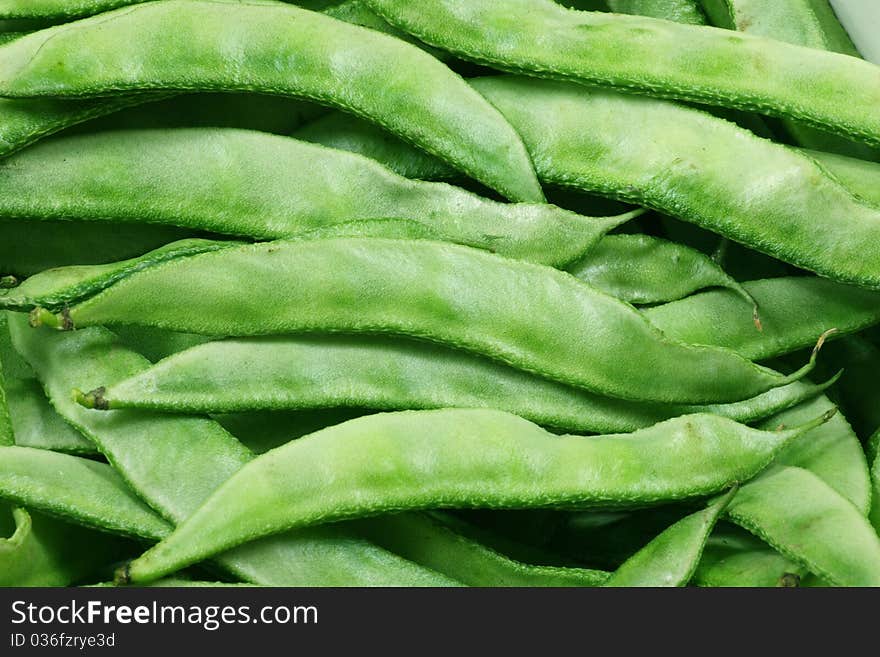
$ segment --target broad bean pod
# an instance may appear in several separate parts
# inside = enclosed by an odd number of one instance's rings
[[[713,28],[642,17],[568,10],[549,0],[436,0],[416,6],[404,0],[366,0],[368,6],[389,22],[425,42],[459,56],[509,71],[592,84],[620,87],[632,91],[794,118],[870,144],[880,145],[880,119],[875,111],[880,102],[880,67],[855,58],[744,34],[733,34]]]
[[[762,332],[755,331],[749,318],[749,307],[738,295],[722,290],[705,291],[684,299],[642,310],[643,315],[668,336],[688,343],[720,346],[731,349],[752,360],[763,360],[808,347],[815,343],[814,335],[836,329],[828,338],[856,332],[880,322],[880,293],[813,277],[799,276],[746,282],[743,286],[756,301],[761,311]]]
[[[80,525],[129,536],[158,540],[170,532],[171,525],[157,515],[136,496],[111,466],[84,458],[40,449],[13,446],[0,448],[0,497]]]
[[[802,566],[787,559],[762,541],[748,534],[739,534],[726,529],[722,532],[716,531],[709,537],[700,562],[692,580],[699,587],[787,587],[798,586],[808,571]]]
[[[20,508],[11,509],[14,530],[8,537],[0,537],[0,587],[43,586],[66,586],[77,583],[96,574],[100,570],[131,553],[132,547],[127,541],[54,519]],[[0,528],[7,525],[5,516],[11,513],[6,504],[0,503]]]
[[[635,403],[601,396],[545,379],[469,353],[423,342],[377,336],[275,336],[267,338],[232,339],[210,342],[182,351],[131,377],[84,394],[76,393],[79,404],[98,409],[136,408],[196,414],[342,407],[383,410],[427,409],[448,407],[471,408],[494,408],[508,411],[537,423],[569,431],[605,433],[633,431],[679,415],[707,412],[745,423],[774,414],[820,393],[825,387],[797,381],[746,401],[705,407]]]
[[[387,333],[422,338],[472,351],[557,381],[623,399],[692,404],[740,401],[798,379],[807,369],[787,377],[747,361],[731,351],[670,341],[630,306],[552,268],[507,259],[472,248],[440,242],[373,238],[341,238],[306,241],[271,242],[234,248],[178,259],[134,274],[94,296],[55,315],[41,308],[31,312],[31,322],[67,329],[99,325],[134,324],[216,336],[243,336],[311,332]],[[598,340],[604,345],[602,350],[584,348]],[[706,370],[716,375],[707,380]]]
[[[737,282],[723,271],[715,261],[700,252],[680,244],[643,234],[620,234],[606,236],[580,260],[566,268],[574,276],[611,295],[633,304],[653,304],[674,301],[690,295],[703,288],[716,287],[729,288],[749,303],[756,304],[748,292]],[[759,309],[755,306],[754,314],[757,319]]]
[[[247,449],[211,420],[194,417],[171,417],[148,413],[120,411],[107,415],[85,410],[73,401],[70,390],[130,376],[149,365],[143,357],[125,348],[111,332],[98,328],[66,335],[31,330],[23,316],[11,314],[9,322],[14,345],[35,369],[57,411],[93,441],[123,478],[149,504],[171,522],[178,522],[193,512],[217,486],[252,458]],[[381,549],[339,527],[319,527],[308,531],[286,534],[246,545],[216,559],[219,565],[242,580],[257,584],[281,586],[335,585],[386,585],[441,586],[455,584],[454,580],[424,568]]]
[[[689,515],[669,527],[621,565],[603,585],[610,587],[682,587],[687,585],[699,565],[707,539],[736,491],[736,486],[724,496],[704,509]]]
[[[835,586],[880,586],[880,539],[867,520],[853,505],[813,474],[804,469],[788,466],[774,469],[742,487],[728,508],[727,514],[738,523],[759,536],[787,557],[806,566],[811,571]]]
[[[176,258],[238,246],[239,242],[196,239],[187,239],[168,244],[137,258],[101,265],[70,266],[47,270],[25,280],[20,286],[7,290],[0,290],[0,309],[19,310],[27,311],[37,306],[59,310],[65,306],[93,295],[134,273]]]
[[[563,266],[583,255],[604,233],[633,216],[589,218],[546,204],[507,204],[489,200],[447,184],[407,180],[367,158],[287,138],[239,129],[194,129],[119,131],[72,137],[38,145],[6,160],[0,169],[0,201],[0,216],[28,219],[70,218],[106,222],[150,222],[262,239],[289,237],[311,230],[362,219],[399,218],[420,222],[443,238],[542,263]]]
[[[372,518],[368,521],[355,521],[355,525],[366,536],[378,544],[417,563],[449,575],[470,586],[535,586],[539,587],[560,586],[590,587],[599,585],[608,579],[609,573],[590,569],[526,564],[508,557],[456,530],[456,526],[429,514],[421,513],[402,513]]]
[[[542,203],[545,199],[522,141],[497,110],[444,65],[415,46],[367,28],[351,25],[321,14],[286,5],[226,4],[203,0],[167,0],[134,6],[30,34],[0,48],[0,95],[11,97],[95,97],[130,92],[200,90],[252,91],[311,99],[369,118],[512,199]],[[376,80],[395,80],[380,94],[375,93]]]
[[[500,411],[447,409],[434,411],[408,411],[363,417],[320,431],[259,456],[233,476],[166,539],[120,571],[122,581],[150,581],[243,542],[296,527],[399,510],[446,507],[504,508],[629,505],[699,496],[754,477],[790,440],[829,419],[824,416],[800,428],[764,433],[712,415],[683,416],[631,434],[594,437],[554,436],[525,420]],[[354,455],[367,450],[383,458],[366,461]]]

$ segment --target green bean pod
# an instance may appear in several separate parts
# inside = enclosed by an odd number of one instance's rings
[[[689,583],[700,562],[707,539],[736,491],[735,487],[723,497],[706,508],[685,517],[665,530],[647,545],[623,563],[603,585],[609,587],[683,587]]]
[[[11,509],[13,527],[8,536],[0,536],[0,587],[49,586],[67,586],[84,580],[133,551],[133,546],[127,541],[54,519],[20,508]],[[7,528],[6,516],[11,513],[5,504],[0,503],[0,528]]]
[[[43,19],[74,18],[93,15],[132,5],[139,4],[148,0],[0,0],[0,19]],[[345,4],[338,0],[283,0],[310,10],[321,11],[339,4]],[[275,4],[270,0],[246,0],[253,4]],[[239,3],[243,0],[215,0],[233,3]]]
[[[368,6],[392,24],[428,43],[459,56],[513,72],[623,88],[632,91],[794,118],[865,142],[880,145],[880,119],[875,111],[880,102],[880,67],[851,57],[807,48],[760,37],[642,17],[571,11],[549,0],[436,0],[418,7],[404,0],[366,0]]]
[[[420,513],[404,513],[373,518],[368,521],[356,521],[354,526],[376,543],[415,562],[444,573],[470,586],[495,587],[589,587],[601,585],[610,575],[606,572],[581,568],[532,565],[514,560],[474,540],[432,515]]]
[[[48,270],[27,279],[21,285],[9,290],[0,290],[0,309],[28,311],[38,306],[59,310],[65,306],[95,294],[134,273],[176,258],[237,246],[241,243],[196,239],[188,239],[171,243],[137,258],[101,265],[70,266]]]
[[[411,411],[367,416],[315,433],[259,456],[233,476],[164,541],[127,566],[121,574],[124,581],[149,581],[245,541],[293,528],[398,510],[446,507],[503,508],[630,505],[699,496],[751,478],[771,460],[777,451],[803,432],[829,419],[824,416],[798,429],[763,433],[712,415],[683,416],[632,434],[593,437],[555,436],[520,418],[500,411],[451,409],[432,411]],[[358,456],[366,450],[382,457],[366,461]]]
[[[717,529],[706,543],[702,558],[694,574],[692,582],[701,587],[798,587],[802,579],[809,572],[802,566],[787,559],[762,541],[744,532],[741,534],[725,527],[721,533]]]
[[[774,469],[742,487],[728,508],[727,514],[739,524],[754,532],[787,557],[802,564],[834,586],[880,586],[880,538],[867,521],[850,502],[838,494],[815,475],[802,469],[789,466]]]
[[[812,277],[799,276],[746,282],[743,286],[758,303],[763,330],[755,331],[749,318],[749,306],[740,296],[725,290],[709,290],[678,301],[642,310],[644,316],[668,336],[687,343],[719,346],[731,349],[752,360],[763,360],[812,346],[815,342],[815,335],[835,329],[828,338],[856,332],[880,322],[880,293]]]
[[[633,304],[653,304],[674,301],[690,295],[703,288],[716,287],[729,288],[748,302],[756,304],[744,287],[724,272],[713,259],[689,247],[643,234],[621,234],[606,236],[580,260],[566,268],[574,276],[611,295]],[[757,319],[758,310],[756,305],[754,314]]]
[[[623,14],[637,15],[668,20],[693,25],[705,25],[706,20],[698,0],[607,0],[608,7],[613,12]]]
[[[2,447],[0,451],[0,497],[79,524],[124,535],[159,540],[169,532],[171,526],[148,507],[135,495],[111,466],[84,458],[24,447]],[[46,495],[46,491],[51,491],[51,496]]]
[[[840,183],[862,202],[876,208],[880,208],[880,164],[852,157],[836,154],[811,150],[803,151],[815,160]]]
[[[150,365],[144,358],[126,348],[108,331],[99,328],[66,334],[30,330],[24,316],[10,314],[9,323],[14,345],[38,374],[56,410],[93,441],[133,490],[165,518],[176,523],[191,514],[218,485],[251,459],[251,453],[213,421],[196,417],[171,417],[141,412],[118,411],[107,415],[88,411],[74,403],[70,392],[74,387],[89,387],[129,376]],[[394,555],[335,525],[278,536],[246,545],[216,558],[219,565],[243,581],[259,584],[281,586],[378,586],[443,586],[455,584],[454,580]]]
[[[201,90],[252,91],[305,98],[341,108],[374,121],[514,200],[541,202],[545,199],[523,143],[498,111],[441,63],[417,47],[375,31],[284,4],[229,4],[206,1],[169,0],[139,5],[34,33],[0,47],[0,95],[16,97],[96,97],[128,92]],[[396,82],[377,94],[375,85],[390,78]]]
[[[589,218],[546,204],[507,204],[489,200],[449,185],[407,180],[364,157],[282,137],[231,129],[196,128],[168,130],[118,131],[65,138],[38,145],[6,160],[0,171],[0,216],[28,219],[68,218],[105,222],[149,222],[262,239],[289,237],[311,230],[363,219],[400,218],[419,222],[446,239],[545,264],[563,266],[583,255],[603,234],[632,216]]]
[[[31,322],[67,329],[98,325],[137,324],[215,336],[246,336],[306,332],[387,333],[422,338],[472,351],[547,378],[622,399],[692,404],[740,401],[798,379],[808,368],[788,378],[745,360],[731,351],[670,341],[633,308],[582,283],[567,273],[453,244],[419,240],[344,238],[249,245],[178,259],[132,275],[92,297],[55,315],[41,308],[31,313]],[[603,349],[584,348],[599,341]]]
[[[377,336],[280,336],[265,338],[233,339],[210,342],[177,353],[136,375],[76,397],[79,404],[101,410],[131,408],[196,414],[331,408],[398,410],[453,407],[502,409],[542,425],[575,432],[611,433],[633,431],[679,415],[707,412],[746,423],[778,412],[818,394],[824,387],[796,381],[744,402],[707,406],[687,406],[635,403],[601,396],[535,376],[469,353],[423,342]],[[293,437],[293,429],[282,428],[288,440]]]

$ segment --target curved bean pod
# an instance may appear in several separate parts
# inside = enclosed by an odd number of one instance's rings
[[[262,239],[287,237],[339,223],[365,219],[404,218],[420,222],[443,238],[541,263],[562,266],[580,257],[607,231],[632,217],[589,218],[546,204],[509,204],[492,201],[449,185],[407,180],[364,157],[282,137],[240,130],[195,128],[170,130],[120,131],[71,137],[39,145],[8,159],[0,168],[0,216],[33,219],[71,218],[97,221],[150,222]]]
[[[736,533],[726,529],[722,532],[716,531],[709,537],[699,565],[693,576],[693,584],[704,587],[775,587],[798,586],[807,572],[802,566],[787,559],[762,541],[742,530]]]
[[[679,244],[643,234],[621,234],[606,236],[580,260],[566,268],[572,275],[613,296],[633,304],[650,304],[668,302],[683,298],[703,288],[714,287],[729,288],[750,303],[755,304],[748,292],[737,282],[725,273],[717,263],[703,253]],[[758,309],[756,305],[753,315],[757,318]]]
[[[137,408],[196,414],[343,407],[389,410],[444,408],[494,408],[507,411],[543,425],[576,432],[608,433],[633,431],[679,415],[707,412],[746,423],[781,411],[819,393],[824,387],[798,382],[777,388],[745,402],[703,407],[635,403],[601,396],[544,379],[468,353],[423,342],[377,336],[284,336],[208,342],[175,354],[136,375],[86,394],[77,393],[78,404],[99,409]]]
[[[0,538],[0,587],[42,586],[67,586],[92,576],[100,569],[108,566],[133,551],[131,544],[118,538],[80,527],[19,508],[11,511],[16,531],[8,538]],[[9,513],[5,504],[0,503],[0,515]]]
[[[798,379],[802,372],[788,378],[749,362],[729,351],[669,341],[633,308],[590,287],[566,273],[456,245],[430,241],[342,238],[310,241],[273,242],[228,249],[177,260],[135,274],[57,315],[38,308],[30,315],[34,326],[41,323],[65,329],[94,325],[135,324],[217,336],[239,336],[307,332],[391,333],[421,338],[463,348],[564,383],[623,399],[683,403],[737,402]],[[584,348],[600,338],[602,350]]]
[[[193,239],[188,239],[171,243],[137,258],[101,265],[70,266],[48,270],[29,278],[15,288],[8,290],[0,290],[0,309],[20,310],[27,311],[37,306],[59,310],[65,306],[95,294],[134,273],[176,258],[237,246],[241,243]]]
[[[728,516],[763,539],[787,557],[806,566],[811,571],[835,586],[880,586],[880,537],[856,508],[812,473],[800,468],[787,466],[774,469],[742,487],[728,508]]]
[[[111,466],[84,458],[24,447],[2,447],[0,451],[0,497],[82,525],[125,535],[159,540],[170,531],[171,526],[157,515],[136,496]]]
[[[527,153],[519,137],[497,110],[441,63],[415,46],[375,31],[287,5],[228,4],[206,1],[169,0],[138,5],[37,32],[0,47],[0,95],[19,97],[50,96],[85,97],[135,91],[232,90],[253,91],[306,98],[341,108],[374,121],[514,200],[544,202],[544,197]],[[395,80],[380,94],[375,93],[376,80]]]
[[[23,315],[10,315],[10,329],[15,347],[35,369],[57,411],[99,446],[102,452],[133,489],[165,517],[177,523],[193,512],[220,483],[251,459],[251,454],[215,422],[195,417],[171,417],[140,412],[119,411],[100,415],[77,406],[70,395],[71,388],[92,386],[130,376],[149,365],[144,358],[125,348],[110,332],[99,328],[67,334],[30,330]],[[217,563],[244,581],[275,586],[353,585],[418,586],[447,586],[452,580],[385,551],[335,525],[286,534],[250,544],[217,558]]]
[[[0,0],[0,19],[40,19],[73,18],[93,15],[132,5],[139,4],[149,0]],[[320,11],[339,3],[341,0],[284,0],[311,10]],[[246,0],[250,3],[257,4],[275,4],[267,0]],[[216,0],[234,3],[242,2],[242,0]]]
[[[698,496],[753,477],[788,442],[827,417],[797,429],[763,433],[711,415],[684,416],[632,434],[593,437],[555,436],[522,419],[500,411],[451,409],[434,411],[412,411],[366,416],[320,431],[259,456],[228,480],[169,537],[126,567],[121,574],[124,581],[149,581],[235,545],[287,529],[398,510],[445,507],[502,508],[643,504],[653,501]],[[354,455],[366,450],[384,457],[367,461]]]
[[[661,100],[632,96],[558,82],[504,76],[471,81],[473,85],[501,110],[522,135],[543,180],[634,201],[701,226],[777,258],[835,279],[880,288],[880,248],[875,252],[870,245],[880,244],[880,210],[859,200],[812,159],[795,150],[762,139],[736,125],[698,110]],[[633,122],[640,124],[640,131],[632,131]]]
[[[644,316],[668,336],[687,343],[710,345],[729,348],[752,360],[763,360],[808,347],[815,343],[815,335],[835,329],[829,338],[861,330],[880,322],[880,293],[839,284],[819,278],[800,276],[747,282],[743,285],[761,308],[762,332],[755,331],[749,318],[749,306],[737,295],[723,290],[702,292],[682,300],[642,310]]]
[[[831,153],[809,150],[804,152],[815,160],[839,182],[863,202],[880,209],[880,164],[852,157]]]
[[[581,568],[532,565],[513,560],[457,531],[451,526],[428,514],[420,513],[405,513],[373,518],[366,522],[357,522],[354,527],[361,527],[364,534],[378,544],[417,563],[446,574],[470,586],[494,587],[521,586],[554,587],[589,587],[601,585],[610,575],[606,572]]]
[[[609,587],[682,587],[687,585],[699,565],[707,539],[737,490],[735,486],[729,493],[706,508],[685,517],[665,530],[647,545],[623,563],[603,585]]]
[[[745,34],[732,35],[717,29],[641,17],[568,10],[549,0],[436,0],[418,7],[404,0],[366,0],[368,6],[392,24],[428,43],[462,57],[509,71],[623,88],[640,92],[793,118],[880,146],[880,119],[875,111],[880,102],[880,67],[854,58]],[[841,108],[840,97],[851,101]]]

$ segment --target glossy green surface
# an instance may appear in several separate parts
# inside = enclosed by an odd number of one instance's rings
[[[166,263],[137,273],[63,312],[63,318],[39,311],[31,320],[69,329],[98,325],[139,324],[216,336],[238,336],[306,332],[388,333],[421,338],[472,351],[545,377],[615,397],[649,401],[685,403],[716,403],[742,400],[795,380],[749,362],[731,351],[672,342],[631,307],[590,287],[567,274],[550,268],[511,260],[466,247],[429,241],[343,238],[295,242],[276,242],[226,249]],[[582,345],[602,342],[602,350],[582,349]]]
[[[544,198],[523,143],[500,114],[445,66],[419,48],[380,33],[288,5],[229,4],[206,1],[171,0],[134,6],[35,33],[0,47],[0,95],[22,97],[46,96],[91,97],[125,92],[208,90],[253,91],[306,98],[344,109],[374,121],[515,200],[541,202]],[[376,93],[375,86],[383,80],[383,93]]]
[[[127,567],[123,577],[135,582],[154,579],[235,545],[287,529],[398,510],[446,507],[511,508],[600,505],[643,505],[650,502],[700,496],[752,478],[790,440],[828,418],[822,417],[798,429],[764,433],[711,415],[684,416],[632,434],[593,437],[555,436],[516,416],[497,411],[448,409],[433,411],[409,411],[366,416],[317,432],[260,456],[236,473],[168,538]],[[369,461],[359,457],[366,449],[374,456]]]

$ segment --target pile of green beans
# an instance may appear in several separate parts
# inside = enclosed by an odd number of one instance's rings
[[[651,587],[880,586],[880,84],[880,67],[864,59],[826,0],[316,0],[0,0],[0,586],[422,586]]]

